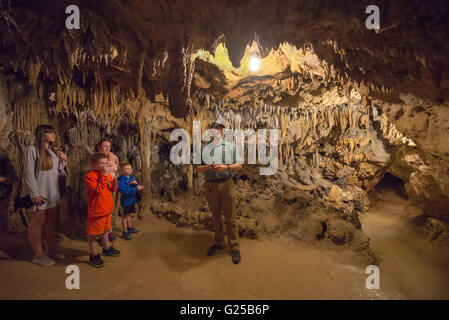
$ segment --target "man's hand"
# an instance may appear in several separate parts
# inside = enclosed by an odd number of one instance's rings
[[[213,169],[213,164],[208,164],[210,165],[201,165],[196,168],[197,173],[203,173]]]
[[[143,189],[144,189],[144,185],[138,185],[137,188],[139,191]]]
[[[214,165],[213,168],[214,171],[216,171],[220,172],[228,170],[228,165]]]

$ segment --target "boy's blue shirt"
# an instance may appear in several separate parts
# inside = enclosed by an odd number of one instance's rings
[[[136,201],[136,194],[138,190],[137,187],[130,186],[130,183],[136,178],[132,175],[130,175],[129,178],[123,175],[118,178],[118,192],[122,194],[121,197],[121,205],[124,206],[129,206],[133,205]]]

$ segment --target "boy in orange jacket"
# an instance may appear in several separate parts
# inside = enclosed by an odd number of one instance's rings
[[[118,183],[116,177],[111,175],[107,170],[107,157],[101,153],[94,153],[91,158],[91,165],[93,170],[87,173],[85,177],[85,183],[88,200],[87,227],[87,233],[88,243],[91,255],[90,254],[89,264],[98,268],[103,266],[104,262],[96,250],[96,241],[97,237],[101,236],[102,240],[104,256],[120,256],[120,251],[115,249],[110,245],[108,237],[108,231],[111,227],[111,220],[113,209],[113,192],[117,191],[118,187]]]

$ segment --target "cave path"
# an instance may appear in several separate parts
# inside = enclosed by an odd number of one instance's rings
[[[140,231],[131,242],[120,239],[113,245],[122,251],[121,257],[105,257],[106,265],[100,269],[94,269],[86,263],[88,257],[87,242],[78,240],[72,240],[59,235],[59,246],[69,257],[52,267],[45,268],[30,263],[32,253],[28,245],[26,234],[0,234],[0,244],[17,258],[9,261],[0,261],[0,299],[375,299],[404,298],[392,284],[385,291],[382,286],[385,281],[381,274],[381,290],[369,290],[364,287],[367,276],[364,272],[366,266],[357,263],[354,254],[343,246],[330,250],[297,244],[289,244],[286,240],[263,238],[255,240],[241,238],[242,263],[233,266],[228,250],[208,258],[205,253],[213,239],[213,233],[205,230],[195,231],[188,228],[177,228],[174,224],[149,214],[140,221],[135,219],[135,224]],[[67,275],[65,269],[68,264],[76,264],[80,270],[80,290],[68,290],[65,286]],[[372,239],[376,246],[381,246],[376,239]],[[367,229],[376,227],[367,223]],[[419,287],[416,294],[419,298]]]
[[[442,248],[441,244],[429,243],[425,238],[421,227],[407,222],[400,217],[404,215],[404,208],[408,202],[402,198],[393,190],[387,188],[379,193],[379,199],[361,219],[363,232],[370,238],[370,245],[379,259],[380,287],[387,292],[397,292],[398,298],[417,299],[449,299],[449,252],[448,248]]]

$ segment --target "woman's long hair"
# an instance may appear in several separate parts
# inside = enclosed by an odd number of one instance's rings
[[[45,143],[46,141],[45,137],[45,133],[54,133],[55,131],[54,127],[50,125],[38,125],[35,131],[35,143],[37,150],[39,153],[39,170],[46,171],[53,169],[53,161],[49,150],[45,148]]]

